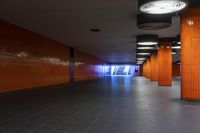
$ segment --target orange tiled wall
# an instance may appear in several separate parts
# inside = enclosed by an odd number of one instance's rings
[[[32,33],[4,22],[0,21],[0,78],[0,92],[29,88],[44,86],[52,84],[69,83],[69,48],[56,42],[50,40]]]
[[[157,58],[157,54],[152,54],[150,59],[151,63],[151,72],[150,79],[153,81],[157,81],[158,79],[158,65]]]
[[[0,92],[3,92],[16,90],[39,87],[52,85],[56,84],[69,83],[70,78],[69,69],[69,64],[70,52],[68,47],[59,43],[40,36],[28,31],[18,27],[9,24],[5,22],[0,21]],[[84,80],[102,76],[102,70],[100,74],[98,65],[101,63],[104,64],[100,60],[82,52],[76,50],[75,55],[76,66],[75,69],[75,76],[76,80]]]
[[[188,8],[181,16],[181,40],[182,44],[181,55],[181,81],[181,96],[182,98],[193,99],[200,99],[200,52],[200,8]]]
[[[143,68],[143,76],[146,77],[146,60],[142,66]]]
[[[158,50],[158,85],[163,86],[171,86],[172,84],[172,51],[170,45],[172,44],[168,43],[162,43],[164,44],[160,44],[162,45]]]
[[[151,64],[150,59],[147,59],[147,78],[150,79],[151,77]]]
[[[93,56],[91,56],[83,52],[76,50],[74,52],[75,65],[74,70],[74,75],[75,81],[85,80],[97,78],[103,76],[103,66],[104,62],[103,62],[99,59]]]
[[[140,65],[140,76],[144,76],[143,72],[144,70],[143,65]]]
[[[173,63],[172,66],[172,76],[180,76],[180,65],[175,63]]]

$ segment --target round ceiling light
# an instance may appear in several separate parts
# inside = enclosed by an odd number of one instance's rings
[[[181,46],[172,46],[172,49],[181,49]]]
[[[151,53],[137,53],[137,55],[151,55]]]
[[[142,13],[138,15],[137,18],[137,27],[142,30],[157,30],[167,28],[171,26],[172,24],[172,14],[164,15],[156,15],[144,14]]]
[[[159,40],[159,39],[157,35],[140,35],[138,36],[137,37],[137,44],[139,45],[143,45],[147,46],[150,45],[148,46],[153,45],[157,45]]]
[[[189,3],[185,0],[139,0],[139,3],[138,3],[140,11],[145,13],[152,14],[164,14],[176,12],[181,10],[185,8],[188,4]]]
[[[156,48],[154,47],[137,47],[137,49],[142,50],[150,50],[148,49],[154,50]]]
[[[145,61],[147,59],[145,58],[137,58],[137,61]]]

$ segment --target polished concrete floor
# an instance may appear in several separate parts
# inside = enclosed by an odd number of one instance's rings
[[[179,95],[180,87],[179,85],[180,81],[176,78],[173,83],[173,87],[157,87],[156,82],[151,82],[145,78],[139,77],[121,77],[117,78],[107,78],[98,80],[82,82],[71,85],[63,85],[42,89],[3,94],[0,95],[0,133],[200,133],[200,103],[195,102],[179,101]]]

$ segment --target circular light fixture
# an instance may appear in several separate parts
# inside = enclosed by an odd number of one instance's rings
[[[137,37],[137,43],[138,45],[142,45],[149,46],[147,45],[151,46],[149,45],[153,46],[151,45],[157,45],[159,40],[158,36],[156,35],[140,35],[138,36]]]
[[[147,59],[145,58],[137,58],[137,61],[145,61]]]
[[[181,49],[181,46],[173,46],[170,48],[175,49]]]
[[[142,50],[154,50],[156,48],[154,47],[137,47],[137,49]]]
[[[139,0],[139,3],[138,3],[140,11],[145,13],[152,14],[164,14],[173,13],[181,10],[185,8],[188,4],[187,0]]]
[[[155,42],[139,42],[136,44],[141,45],[155,45],[159,43]]]
[[[164,15],[156,15],[144,14],[142,13],[138,15],[137,18],[137,25],[139,29],[144,30],[157,30],[167,28],[171,26],[172,24],[172,14]]]
[[[145,62],[143,61],[137,61],[137,64],[143,64]]]
[[[138,62],[135,64],[141,65],[144,63],[142,62]]]
[[[137,55],[151,55],[151,53],[137,53]]]

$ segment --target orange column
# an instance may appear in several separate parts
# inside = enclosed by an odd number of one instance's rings
[[[158,54],[156,52],[155,59],[155,81],[158,81]]]
[[[151,81],[157,81],[158,79],[158,70],[157,72],[158,67],[157,58],[157,54],[155,53],[154,52],[151,56],[150,61],[151,59],[151,70],[150,77]]]
[[[180,65],[175,63],[173,63],[172,66],[172,76],[180,76]]]
[[[145,63],[144,61],[143,68],[143,75],[145,78]]]
[[[143,65],[140,65],[140,76],[143,76]]]
[[[165,42],[166,43],[162,43],[158,50],[158,85],[161,86],[171,86],[172,84],[172,56],[171,43]]]
[[[185,99],[189,99],[200,100],[200,51],[200,8],[188,8],[181,16],[181,41],[182,45],[181,54],[181,98]]]
[[[150,59],[147,59],[147,78],[150,79],[151,70],[151,66]]]

